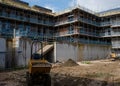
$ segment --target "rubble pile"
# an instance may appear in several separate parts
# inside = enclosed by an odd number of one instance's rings
[[[78,66],[78,65],[74,60],[70,59],[69,59],[64,63],[63,62],[62,66],[69,67],[74,66]]]

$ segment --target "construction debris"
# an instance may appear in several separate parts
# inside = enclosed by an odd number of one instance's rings
[[[74,66],[78,66],[78,65],[74,60],[70,59],[69,59],[64,63],[63,62],[62,66],[69,67]]]

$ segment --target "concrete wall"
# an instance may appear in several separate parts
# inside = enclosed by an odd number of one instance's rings
[[[16,58],[17,64],[15,65],[20,66],[24,66],[28,64],[28,60],[30,59],[31,51],[31,40],[25,39],[20,39],[19,43],[19,47],[16,49]]]
[[[21,38],[19,42],[19,46],[16,50],[16,56],[17,66],[24,66],[28,65],[28,63],[31,57],[31,48],[32,40],[31,40],[27,38]],[[35,43],[33,46],[33,52],[34,54],[36,50],[37,51],[40,49],[41,45],[40,43]]]
[[[6,57],[5,59],[6,55],[6,40],[2,38],[0,38],[0,69],[3,68],[5,68],[5,61]]]
[[[86,60],[99,59],[103,59],[107,57],[110,52],[110,46],[97,45],[83,44],[76,44],[60,43],[56,43],[53,50],[50,51],[45,57],[52,62],[52,61],[56,60],[63,61],[68,60],[70,58],[76,61]],[[13,47],[13,43],[14,44],[12,39],[8,39],[0,38],[0,52],[4,52],[4,53],[0,53],[0,67],[3,68],[20,67],[25,66],[27,65],[29,60],[31,56],[31,46],[32,40],[31,40],[27,38],[20,38],[18,42],[17,41],[17,46],[15,47]],[[37,43],[33,45],[33,52],[37,51],[41,46],[40,47],[40,43]],[[8,53],[5,53],[6,51]],[[55,57],[57,58],[54,58]]]
[[[7,52],[8,52],[6,55],[6,61],[5,59],[6,65],[5,66],[6,68],[17,67],[22,67],[27,66],[29,61],[31,57],[31,50],[32,40],[27,38],[16,38],[18,39],[14,39],[18,41],[15,43],[13,43],[13,39],[10,39],[6,40],[6,44],[5,47],[7,48]],[[41,47],[41,44],[37,42],[38,43],[34,43],[33,46],[33,53],[37,52]],[[54,54],[53,56],[54,52],[54,50],[53,50],[47,54],[46,57],[46,58],[52,62]]]
[[[115,37],[117,38],[112,38],[111,42],[112,40],[112,48],[120,48],[120,37]]]
[[[83,51],[83,55],[78,55],[81,56],[82,56],[82,60],[89,60],[100,59],[104,59],[108,57],[110,53],[111,49],[109,46],[95,45],[83,45],[83,47],[84,47],[82,51]],[[80,50],[79,52],[81,52]],[[80,48],[80,47],[79,46],[79,48]]]
[[[58,61],[64,61],[70,58],[76,61],[87,60],[100,59],[104,59],[108,57],[111,50],[111,46],[99,45],[85,44],[75,44],[61,43],[57,43],[56,46],[56,56]]]
[[[13,50],[12,45],[12,41],[13,40],[9,39],[10,40],[6,39],[6,47],[7,51],[6,56],[6,68],[10,68],[13,64],[12,65],[13,61],[13,52],[12,54]]]
[[[17,41],[18,39],[17,45],[14,43],[13,42],[13,39],[10,39],[0,38],[0,68],[5,68],[18,67],[22,67],[28,65],[29,60],[31,56],[31,46],[32,40],[31,40],[27,38],[18,38]],[[33,45],[33,53],[38,50],[41,46],[40,47],[40,43],[37,43]],[[15,46],[13,47],[14,44],[17,46]]]
[[[62,43],[64,44],[57,43],[56,46],[56,60],[63,61],[68,59],[69,58],[76,60],[77,60],[77,53],[78,47],[75,45],[68,44]]]

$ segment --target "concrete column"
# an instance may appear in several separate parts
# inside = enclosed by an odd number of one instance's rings
[[[13,63],[12,61],[12,67],[16,67],[18,64],[18,56],[17,58],[18,54],[17,56],[18,53],[17,48],[19,48],[19,37],[15,37],[14,39],[13,37],[13,41],[12,54],[13,57],[12,58]]]
[[[56,62],[56,42],[54,42],[54,56],[53,59],[54,57],[54,62]]]

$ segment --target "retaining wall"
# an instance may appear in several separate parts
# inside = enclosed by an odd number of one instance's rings
[[[109,57],[109,55],[111,51],[111,46],[103,45],[89,44],[78,44],[64,43],[57,43],[56,46],[56,57],[58,58],[55,58],[59,61],[64,61],[69,59],[70,58],[76,61],[87,60],[104,59],[108,57]]]

